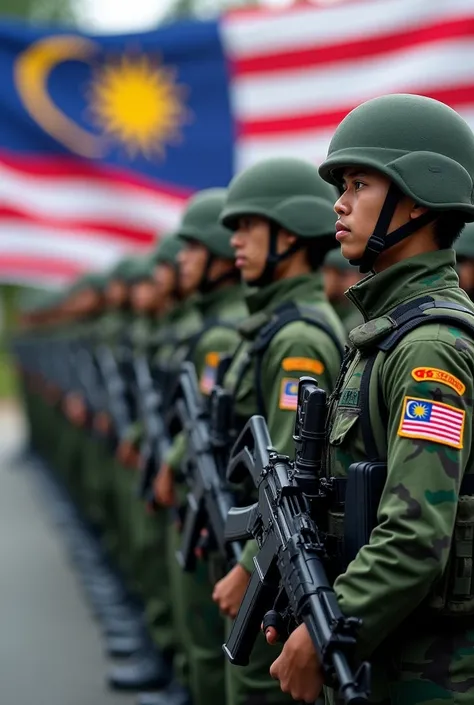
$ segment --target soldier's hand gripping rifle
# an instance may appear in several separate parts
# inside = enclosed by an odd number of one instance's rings
[[[325,493],[324,482],[320,481],[321,457],[324,441],[326,395],[312,378],[305,377],[300,380],[298,392],[298,407],[295,430],[296,459],[294,463],[274,450],[264,418],[256,415],[249,421],[235,444],[228,469],[228,480],[240,483],[249,472],[258,490],[258,502],[250,507],[230,510],[226,527],[226,537],[230,540],[256,539],[260,550],[254,560],[255,568],[228,639],[223,648],[229,660],[236,665],[246,665],[262,623],[265,629],[273,625],[281,635],[291,622],[305,624],[315,647],[328,684],[335,686],[344,702],[351,705],[367,702],[371,667],[365,662],[355,673],[353,665],[359,619],[345,617],[339,608],[335,594],[328,580],[324,564],[326,556],[324,540],[312,517],[311,504]]]
[[[189,488],[180,548],[177,558],[184,571],[193,571],[196,563],[196,550],[203,530],[207,529],[211,535],[211,543],[215,545],[220,554],[231,564],[238,562],[241,556],[240,544],[227,542],[224,533],[228,511],[235,503],[234,497],[226,486],[224,471],[219,467],[214,450],[208,405],[199,388],[196,372],[193,364],[185,361],[181,366],[172,407],[172,415],[169,419],[170,427],[174,433],[182,429],[186,435],[188,472],[186,478]]]

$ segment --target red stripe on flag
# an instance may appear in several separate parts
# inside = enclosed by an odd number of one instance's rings
[[[84,273],[85,268],[80,265],[69,260],[63,260],[50,258],[46,259],[42,259],[38,257],[30,257],[27,255],[16,255],[0,254],[0,272],[8,273],[21,271],[29,274],[61,276],[67,278],[73,279]]]
[[[411,421],[405,420],[403,424],[404,428],[408,428],[414,430],[420,430],[424,429],[428,430],[445,435],[459,435],[459,431],[462,429],[462,423],[455,429],[449,429],[439,424],[434,424],[430,422],[426,422],[422,423]]]
[[[470,15],[463,18],[458,18],[441,22],[435,22],[424,27],[416,28],[408,28],[390,34],[370,36],[355,40],[329,44],[324,46],[290,50],[285,52],[271,53],[267,52],[240,59],[236,58],[233,62],[233,73],[237,78],[249,74],[270,74],[282,71],[306,69],[323,64],[327,65],[350,60],[357,60],[397,51],[402,49],[406,50],[422,44],[430,44],[453,39],[474,37],[474,16]]]
[[[354,104],[340,109],[324,112],[318,112],[307,114],[299,114],[286,117],[280,117],[242,121],[239,126],[239,137],[258,137],[263,138],[285,133],[294,134],[317,129],[336,127],[349,112],[357,106]],[[448,87],[425,91],[420,87],[419,91],[402,89],[398,92],[424,95],[447,104],[455,109],[467,105],[474,105],[474,82],[464,86]]]
[[[152,195],[157,192],[162,196],[184,202],[192,195],[193,191],[152,180],[137,174],[106,165],[83,161],[74,157],[61,157],[30,154],[26,156],[7,151],[2,149],[0,153],[0,162],[11,168],[16,169],[23,174],[42,178],[46,177],[97,180],[104,184],[113,186],[122,185],[129,189],[134,187],[148,192]]]
[[[297,14],[308,9],[315,10],[323,10],[328,8],[328,0],[300,0],[297,2],[281,8],[263,7],[249,7],[235,8],[227,12],[226,16],[231,22],[234,20],[262,19],[262,17],[266,17],[270,18],[281,15],[288,15]],[[361,5],[361,0],[337,0],[338,6],[357,4]],[[361,8],[362,12],[366,8]],[[362,0],[363,3],[368,0]]]
[[[4,223],[9,221],[22,222],[29,225],[35,225],[39,227],[47,227],[51,235],[57,235],[64,236],[65,232],[72,231],[86,238],[93,238],[99,235],[114,242],[122,242],[127,245],[139,247],[141,251],[154,245],[156,241],[156,233],[129,227],[124,225],[118,226],[116,222],[89,220],[85,221],[72,218],[50,218],[11,207],[0,205],[0,218]]]

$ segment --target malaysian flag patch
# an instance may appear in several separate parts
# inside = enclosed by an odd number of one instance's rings
[[[204,368],[200,380],[200,389],[202,393],[208,396],[210,395],[215,384],[217,373],[217,369],[220,357],[218,352],[211,352],[206,355]]]
[[[299,380],[294,378],[284,378],[281,383],[280,397],[279,402],[279,408],[286,410],[296,411],[298,399],[298,388]]]
[[[463,446],[463,435],[465,419],[465,411],[444,403],[406,396],[403,401],[401,417],[398,432],[398,436],[427,440],[461,449]]]

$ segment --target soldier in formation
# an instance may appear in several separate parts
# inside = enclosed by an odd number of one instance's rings
[[[428,704],[473,702],[474,644],[471,627],[474,490],[471,444],[473,381],[474,306],[459,285],[453,248],[465,223],[474,219],[474,136],[459,115],[439,102],[417,96],[394,95],[367,102],[349,114],[337,129],[320,170],[303,160],[276,157],[254,165],[234,178],[227,189],[203,190],[189,201],[179,225],[150,255],[125,259],[107,273],[86,275],[63,291],[48,295],[24,313],[15,344],[34,450],[47,462],[71,497],[68,538],[92,607],[103,628],[105,651],[121,661],[107,675],[111,688],[141,691],[141,705],[250,705],[292,702],[350,702],[326,669],[331,637],[321,652],[305,624],[292,624],[284,644],[275,647],[282,621],[271,625],[258,637],[247,666],[232,665],[222,651],[254,576],[258,546],[251,540],[230,550],[216,528],[230,506],[243,507],[263,500],[247,482],[229,486],[225,472],[237,437],[255,414],[264,418],[276,454],[295,459],[295,415],[300,414],[299,379],[310,376],[330,395],[319,482],[322,490],[359,472],[371,483],[368,498],[376,510],[359,546],[349,518],[369,516],[364,502],[346,508],[345,496],[330,494],[324,513],[314,517],[321,531],[334,597],[345,616],[361,620],[350,665],[371,661],[371,693],[358,702]],[[467,226],[457,244],[459,276],[468,295],[474,290],[472,226]]]

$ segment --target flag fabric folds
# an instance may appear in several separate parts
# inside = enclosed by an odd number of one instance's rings
[[[321,162],[333,131],[345,114],[363,101],[384,93],[403,92],[424,94],[450,104],[474,126],[474,5],[471,0],[347,0],[330,4],[303,3],[281,11],[257,10],[233,12],[213,22],[182,22],[142,34],[101,37],[31,27],[6,21],[0,23],[0,280],[54,285],[65,282],[85,270],[109,266],[125,253],[145,251],[163,233],[174,229],[188,196],[201,188],[226,185],[235,172],[265,157],[289,154]]]

